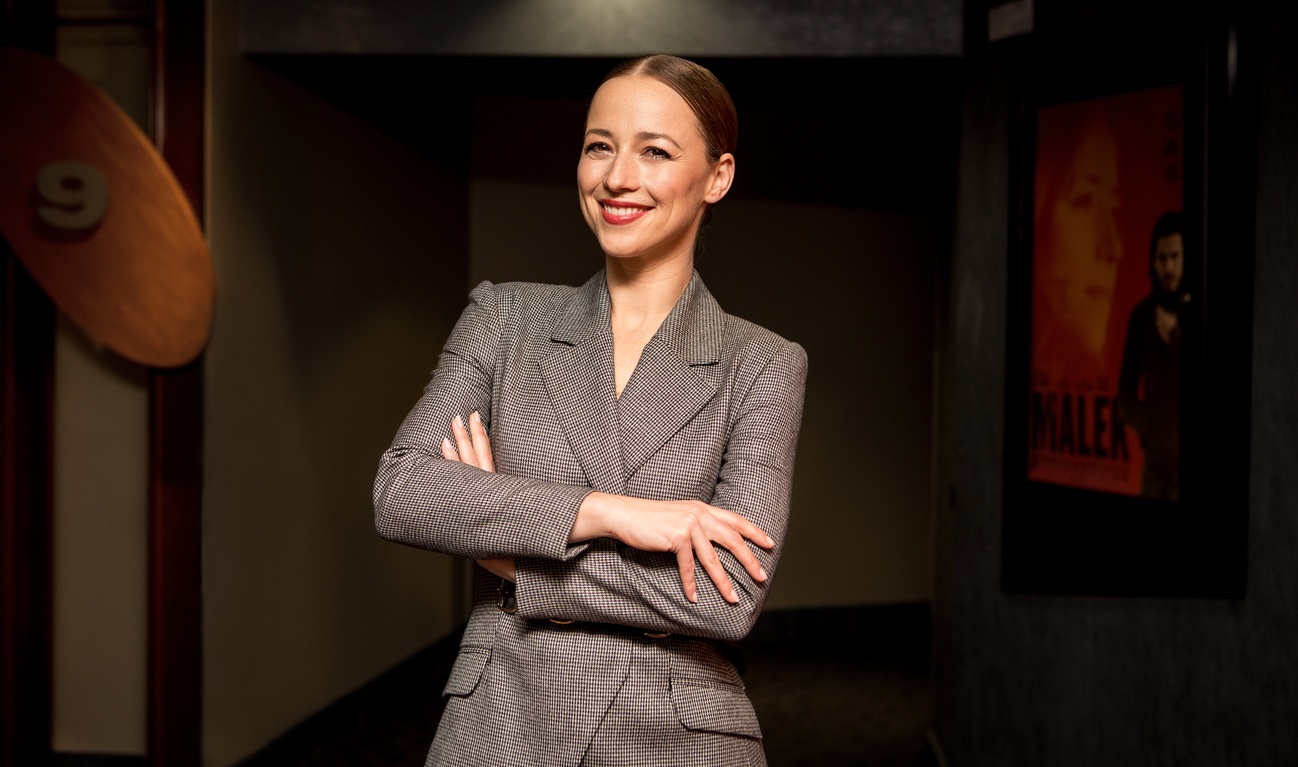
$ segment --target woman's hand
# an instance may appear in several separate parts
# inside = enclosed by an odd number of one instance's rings
[[[467,427],[458,416],[452,421],[453,444],[449,438],[442,441],[441,450],[444,459],[465,463],[488,472],[495,472],[490,442],[478,412],[474,411],[470,415]],[[480,559],[476,562],[495,575],[515,582],[515,564],[512,558],[504,559]]]
[[[598,537],[612,537],[631,547],[647,551],[673,552],[676,556],[686,599],[697,603],[696,557],[727,602],[737,603],[739,598],[713,545],[718,544],[732,553],[755,581],[766,581],[766,572],[747,544],[748,539],[765,549],[774,547],[774,541],[763,531],[741,515],[695,500],[659,501],[595,492],[587,496],[580,509],[569,542],[577,542]]]

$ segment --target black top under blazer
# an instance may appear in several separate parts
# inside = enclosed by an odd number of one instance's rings
[[[451,697],[428,764],[577,765],[635,662],[664,677],[661,695],[645,693],[644,706],[669,707],[685,729],[754,741],[760,757],[760,730],[737,671],[719,643],[745,637],[764,603],[784,543],[807,363],[803,347],[723,311],[695,272],[684,293],[645,349],[620,398],[615,394],[609,298],[603,270],[581,287],[518,283],[478,285],[445,346],[430,382],[382,457],[374,487],[376,528],[385,539],[466,558],[515,558],[517,613],[505,614],[496,605],[500,579],[475,566],[474,606],[445,694]],[[754,582],[730,552],[717,548],[740,601],[729,605],[700,566],[696,605],[685,599],[674,554],[636,550],[606,537],[572,545],[567,541],[583,498],[594,490],[650,499],[697,499],[744,515],[777,541],[771,552],[751,545],[769,577],[765,584]],[[441,458],[440,447],[454,417],[478,411],[491,436],[497,474]],[[652,655],[635,654],[651,644]]]

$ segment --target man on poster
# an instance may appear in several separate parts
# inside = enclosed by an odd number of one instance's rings
[[[1184,287],[1184,245],[1181,213],[1167,212],[1160,216],[1152,231],[1149,259],[1149,274],[1152,290],[1132,311],[1128,323],[1119,378],[1119,402],[1124,420],[1136,431],[1144,454],[1141,495],[1174,502],[1179,497],[1181,342],[1180,310],[1190,298]]]

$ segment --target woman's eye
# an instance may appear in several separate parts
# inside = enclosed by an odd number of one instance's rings
[[[604,142],[592,142],[584,148],[583,153],[588,154],[592,154],[610,152],[611,148]]]
[[[650,146],[645,149],[645,154],[649,155],[649,156],[661,159],[671,159],[671,155],[666,151],[658,147]]]

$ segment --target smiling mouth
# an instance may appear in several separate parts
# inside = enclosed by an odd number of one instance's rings
[[[602,199],[600,206],[603,219],[610,224],[623,224],[633,222],[653,209],[649,206],[636,204],[618,203]]]

